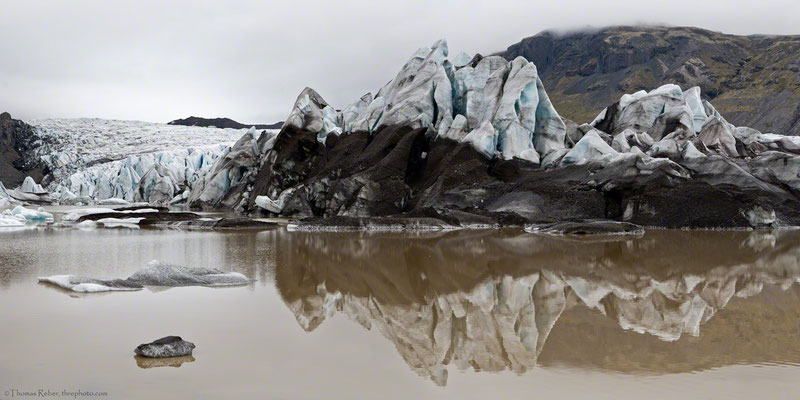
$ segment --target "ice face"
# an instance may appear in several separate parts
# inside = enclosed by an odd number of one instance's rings
[[[371,93],[367,93],[360,98],[360,99],[344,108],[341,113],[339,126],[341,126],[342,130],[348,132],[354,131],[354,125],[359,116],[364,113],[368,106],[372,102],[373,98]]]
[[[503,158],[508,159],[519,157],[522,152],[533,148],[533,137],[536,120],[536,110],[539,101],[536,81],[538,74],[535,65],[528,63],[523,57],[517,57],[510,65],[510,69],[503,68],[492,74],[486,84],[484,91],[484,97],[486,109],[483,120],[489,120],[498,132],[498,148]]]
[[[456,141],[463,142],[467,134],[467,120],[463,115],[459,114],[455,118],[451,124],[447,128],[443,133],[441,130],[446,128],[444,126],[440,127],[440,137],[445,138],[451,139]]]
[[[305,88],[297,98],[290,114],[285,121],[284,126],[293,126],[299,129],[305,129],[314,132],[321,132],[324,126],[323,115],[322,111],[328,104],[317,92],[310,88]]]
[[[75,173],[56,185],[53,190],[54,196],[62,202],[78,199],[101,201],[108,199],[131,202],[140,201],[166,205],[173,195],[193,186],[211,167],[211,163],[221,156],[227,147],[223,145],[213,145],[205,148],[186,149],[131,156],[122,160],[93,166]]]
[[[713,151],[722,155],[730,157],[737,157],[738,153],[736,146],[736,141],[733,132],[735,128],[730,124],[719,118],[713,116],[708,118],[702,126],[700,133],[698,137],[703,143],[706,146]]]
[[[80,119],[48,119],[25,121],[33,126],[39,145],[30,150],[30,157],[40,159],[53,173],[54,180],[58,183],[70,175],[91,165],[99,165],[109,161],[121,160],[132,155],[140,155],[171,151],[180,149],[199,148],[220,144],[231,145],[247,130],[239,129],[224,129],[173,125],[136,121],[109,120],[82,118]],[[138,171],[141,176],[147,169]]]
[[[297,127],[318,133],[318,140],[324,141],[330,133],[373,132],[382,126],[403,125],[415,128],[429,128],[440,137],[463,141],[469,140],[485,155],[508,159],[519,158],[538,163],[541,156],[563,149],[566,127],[547,96],[534,64],[520,57],[510,62],[496,55],[477,60],[474,66],[468,65],[473,58],[463,52],[450,60],[447,43],[441,40],[428,47],[419,49],[406,63],[394,78],[379,90],[374,99],[368,94],[334,115],[331,107],[314,91],[308,88],[301,93],[287,120]],[[493,133],[487,135],[486,122],[493,126]],[[478,132],[470,136],[469,132]]]
[[[444,62],[448,53],[446,41],[439,41],[432,46],[422,58],[423,51],[412,57],[394,79],[380,91],[379,96],[383,97],[385,105],[378,127],[396,125],[408,125],[416,128],[425,127],[437,128],[444,118],[452,119],[452,90],[450,81],[446,72]]]
[[[247,132],[242,130],[179,126],[135,121],[123,121],[92,119],[52,119],[29,121],[39,139],[36,143],[41,143],[31,150],[31,156],[38,159],[52,170],[52,183],[46,188],[51,194],[51,199],[64,203],[92,203],[113,198],[122,201],[150,201],[153,196],[154,203],[163,204],[171,202],[174,198],[166,199],[171,188],[176,197],[194,185],[229,146]],[[31,191],[35,193],[38,189],[31,179],[20,192]]]
[[[613,155],[618,153],[602,139],[596,131],[592,130],[583,136],[576,144],[574,148],[565,155],[561,162],[562,166],[574,164],[582,164],[590,161],[599,160],[604,156],[609,154]]]
[[[642,94],[639,92],[628,99],[624,99],[620,101],[620,109],[616,131],[610,133],[616,133],[627,128],[646,131],[652,127],[657,117],[662,114],[667,106],[679,106],[684,104],[684,100],[683,93],[678,85],[671,84],[667,84],[656,89],[646,94]]]
[[[464,138],[464,142],[469,143],[477,150],[486,157],[490,159],[493,158],[496,152],[498,136],[497,132],[489,121],[486,121],[480,126],[472,131]]]
[[[458,53],[455,57],[453,57],[452,63],[455,68],[460,68],[465,66],[469,64],[473,57],[467,53],[462,51],[462,52]]]
[[[701,91],[700,87],[696,86],[685,91],[684,96],[687,105],[690,109],[692,114],[694,132],[699,133],[703,125],[708,117],[705,111],[701,97]]]
[[[252,181],[261,160],[274,144],[278,132],[272,131],[266,131],[257,137],[254,130],[240,138],[233,146],[228,149],[202,174],[198,174],[198,178],[186,197],[186,203],[192,206],[209,208],[218,207],[236,208],[240,204]],[[236,188],[235,193],[231,193],[232,188]]]

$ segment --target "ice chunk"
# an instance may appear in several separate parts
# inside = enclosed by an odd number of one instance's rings
[[[417,128],[426,127],[437,129],[442,120],[446,118],[453,119],[452,87],[446,71],[444,62],[448,53],[447,42],[441,39],[428,49],[423,49],[410,59],[394,79],[379,92],[379,97],[385,98],[385,105],[378,126],[405,125]]]
[[[252,281],[241,273],[233,272],[228,272],[213,268],[192,268],[179,266],[154,260],[148,263],[146,267],[130,276],[126,281],[146,286],[211,286],[215,287],[226,286],[237,286],[249,284]]]
[[[108,199],[104,199],[97,202],[98,205],[128,205],[131,203],[128,201],[123,199],[115,198],[106,198]]]
[[[16,206],[11,212],[12,215],[29,221],[46,222],[53,222],[53,215],[42,208],[35,210],[28,209],[22,206]]]
[[[215,287],[238,286],[249,284],[251,280],[242,274],[235,272],[228,272],[213,268],[194,268],[179,266],[154,260],[148,263],[146,267],[138,271],[126,279],[110,279],[106,280],[82,277],[71,275],[56,275],[48,277],[40,277],[39,282],[52,284],[71,291],[80,292],[94,292],[138,290],[145,286],[160,286],[167,287],[190,286],[202,286]]]
[[[124,228],[137,229],[139,228],[138,224],[145,218],[130,217],[132,218],[102,218],[96,221],[98,224],[102,224],[106,228]]]
[[[701,89],[697,85],[684,92],[684,98],[688,107],[690,108],[693,121],[692,127],[695,133],[699,133],[708,116],[707,116],[701,95]]]
[[[21,227],[25,226],[26,222],[26,219],[16,216],[11,214],[10,210],[4,210],[0,215],[0,228]]]
[[[47,192],[43,187],[35,182],[31,176],[27,176],[24,180],[19,190],[25,193],[43,194]]]
[[[259,207],[268,211],[275,213],[280,213],[283,209],[285,207],[286,203],[296,189],[295,188],[291,188],[281,192],[276,200],[272,200],[269,196],[257,196],[255,200],[255,204]]]
[[[91,214],[110,213],[115,212],[115,210],[108,208],[81,208],[81,209],[68,210],[62,218],[63,221],[77,221],[80,217]]]
[[[444,132],[440,132],[439,137],[446,138],[461,142],[465,138],[468,133],[467,128],[467,120],[463,115],[459,114],[454,119],[452,123],[447,127],[448,129]],[[440,127],[444,129],[444,126]]]
[[[706,155],[702,153],[690,142],[687,142],[683,152],[683,158],[688,160],[693,159],[697,159],[706,157]]]
[[[51,284],[73,292],[86,293],[90,293],[116,291],[124,291],[141,290],[143,286],[117,279],[105,280],[81,277],[72,275],[55,275],[47,277],[42,277],[38,278],[38,282]]]
[[[733,131],[732,125],[721,119],[713,116],[707,119],[703,125],[700,133],[698,137],[708,148],[724,156],[733,157],[737,157],[738,153],[736,146],[736,141],[732,131]]]
[[[0,183],[0,209],[8,208],[19,202],[10,195],[5,187],[1,181]]]
[[[324,125],[322,109],[329,105],[315,90],[307,87],[299,94],[297,98],[290,114],[284,123],[284,127],[291,126],[302,130],[304,129],[313,132],[319,132],[323,130]]]
[[[469,64],[473,57],[471,56],[467,53],[463,51],[461,52],[460,52],[453,58],[452,63],[455,68],[460,68],[465,66]]]
[[[486,157],[490,159],[494,157],[496,151],[498,135],[490,121],[486,121],[471,132],[464,138],[464,142],[470,143],[476,150]]]
[[[367,93],[361,97],[358,101],[349,105],[342,110],[340,119],[341,119],[340,125],[342,130],[345,132],[352,132],[356,121],[360,115],[362,115],[372,101],[373,99],[371,93]]]
[[[584,135],[569,152],[565,155],[561,161],[562,166],[574,164],[583,164],[587,162],[601,159],[603,156],[611,154],[611,155],[619,153],[606,143],[600,136],[596,130],[592,130]]]

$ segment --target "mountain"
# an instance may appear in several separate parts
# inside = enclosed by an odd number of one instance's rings
[[[236,129],[246,129],[254,126],[257,129],[280,129],[284,122],[279,122],[271,124],[259,124],[249,125],[240,123],[229,118],[206,118],[191,116],[187,118],[174,120],[168,123],[170,125],[198,126],[203,127],[229,128]]]
[[[13,119],[9,113],[3,112],[0,116],[0,181],[10,188],[16,187],[22,183],[26,176],[32,176],[35,180],[39,181],[47,171],[35,162],[30,162],[22,156],[26,154],[34,135],[31,126],[22,121]]]
[[[501,55],[509,61],[521,55],[535,64],[554,105],[561,115],[578,123],[590,122],[605,106],[616,101],[621,95],[673,83],[685,88],[699,86],[706,97],[733,125],[750,127],[766,132],[800,136],[800,36],[737,36],[691,27],[610,27],[599,30],[562,34],[546,31],[512,45]]]

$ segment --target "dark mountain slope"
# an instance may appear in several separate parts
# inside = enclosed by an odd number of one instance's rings
[[[617,101],[622,94],[652,89],[666,83],[677,83],[685,89],[697,85],[730,122],[738,126],[749,126],[765,132],[800,135],[800,36],[736,36],[690,27],[610,27],[597,31],[572,33],[563,35],[545,31],[511,46],[501,55],[510,60],[520,55],[535,63],[550,97],[560,114],[579,123],[589,122],[606,106]]]
[[[174,125],[195,126],[223,128],[244,129],[254,127],[257,129],[280,129],[284,122],[279,122],[272,124],[259,124],[251,125],[243,124],[229,118],[206,118],[191,116],[187,118],[174,120],[167,124]]]
[[[30,146],[35,137],[31,126],[22,121],[13,119],[7,111],[0,114],[0,181],[8,188],[14,188],[20,185],[27,175],[33,177],[35,181],[40,182],[42,178],[47,171],[41,166],[31,160],[27,160],[23,157]]]

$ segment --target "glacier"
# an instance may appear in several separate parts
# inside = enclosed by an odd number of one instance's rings
[[[353,218],[415,218],[417,222],[434,226],[489,226],[574,219],[583,220],[609,219],[662,227],[747,227],[758,228],[800,225],[800,205],[794,193],[800,189],[800,139],[732,125],[705,98],[699,86],[685,89],[675,83],[627,94],[601,111],[591,123],[578,124],[561,117],[548,97],[534,64],[521,57],[508,60],[501,57],[460,54],[451,58],[446,41],[440,40],[415,52],[390,81],[374,94],[368,93],[340,110],[329,104],[314,90],[306,87],[297,98],[284,125],[269,148],[263,148],[255,167],[247,166],[248,183],[213,197],[227,199],[223,205],[241,211],[271,215],[323,218],[340,217],[341,226],[379,226],[379,222],[359,223]],[[752,218],[760,208],[776,218]],[[681,213],[670,210],[680,203]],[[304,222],[303,230],[314,227]]]
[[[672,83],[623,95],[589,123],[579,124],[562,118],[547,95],[536,66],[525,58],[458,54],[451,57],[446,40],[416,50],[392,79],[376,92],[369,92],[342,108],[330,104],[312,88],[302,89],[280,131],[230,130],[90,119],[30,121],[37,136],[31,147],[32,158],[49,172],[40,183],[27,178],[21,187],[1,194],[4,202],[85,204],[139,202],[162,206],[185,205],[193,208],[224,209],[256,214],[324,218],[405,217],[442,226],[477,226],[516,225],[572,219],[588,220],[609,219],[662,227],[775,227],[800,225],[800,202],[795,194],[800,188],[800,138],[731,125],[715,108],[698,87],[683,88]]]
[[[42,164],[49,173],[41,184],[27,177],[21,187],[13,191],[3,191],[0,196],[27,202],[46,202],[53,201],[64,204],[113,204],[118,205],[141,202],[164,206],[186,203],[192,190],[213,168],[216,161],[230,151],[230,147],[242,138],[256,136],[255,129],[226,129],[173,125],[146,122],[81,118],[77,119],[45,119],[28,121],[35,137],[27,139],[31,142],[27,162]]]
[[[450,62],[447,42],[441,39],[429,47],[420,48],[404,65],[395,77],[378,91],[374,98],[369,93],[337,113],[314,89],[305,88],[298,97],[284,125],[317,133],[319,141],[323,143],[328,136],[361,131],[372,132],[387,126],[408,126],[414,128],[428,128],[440,137],[473,143],[487,158],[522,159],[538,163],[541,158],[564,147],[565,125],[547,96],[535,65],[521,57],[509,62],[498,56],[468,58],[467,54],[461,53]],[[493,144],[486,136],[488,122],[496,132],[497,139]]]

